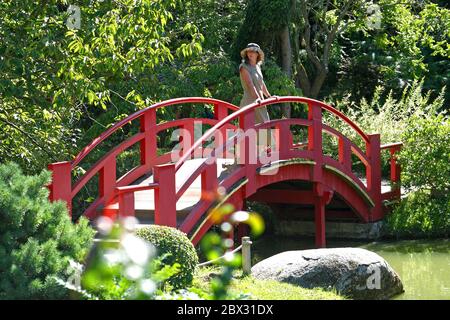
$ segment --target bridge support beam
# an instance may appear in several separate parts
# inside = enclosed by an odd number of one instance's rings
[[[321,197],[316,197],[315,200],[315,244],[317,248],[322,248],[326,247],[325,225],[325,206],[324,202]]]
[[[315,244],[317,248],[326,248],[326,230],[325,209],[326,205],[330,202],[333,196],[333,191],[324,187],[324,185],[319,183],[314,183],[314,192],[315,222]]]

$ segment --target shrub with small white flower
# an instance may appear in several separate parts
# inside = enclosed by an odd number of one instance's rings
[[[87,260],[81,279],[81,287],[72,289],[80,294],[81,298],[90,299],[112,300],[141,299],[153,299],[157,294],[161,294],[160,284],[175,274],[179,272],[180,264],[166,265],[161,262],[161,258],[156,256],[156,250],[152,244],[134,235],[134,229],[137,223],[135,218],[129,217],[117,223],[106,217],[102,217],[96,222],[101,238],[92,248]],[[65,282],[68,288],[69,283]]]

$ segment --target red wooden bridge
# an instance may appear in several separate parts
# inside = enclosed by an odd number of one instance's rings
[[[98,196],[83,214],[91,220],[100,215],[113,213],[117,216],[126,216],[138,214],[152,223],[176,227],[189,235],[195,245],[214,223],[209,213],[212,208],[224,203],[231,203],[238,211],[243,208],[247,199],[271,202],[314,205],[314,219],[316,227],[316,246],[325,247],[325,229],[326,207],[334,197],[347,205],[348,213],[362,222],[374,222],[383,218],[385,212],[384,201],[400,197],[399,177],[401,173],[395,157],[401,143],[380,146],[380,134],[366,134],[356,124],[335,108],[322,102],[304,97],[287,96],[267,99],[242,108],[217,99],[197,97],[179,98],[161,102],[141,110],[114,125],[84,148],[73,161],[53,163],[48,166],[52,173],[52,182],[50,186],[50,200],[66,200],[70,213],[73,199],[87,183],[98,175]],[[76,181],[72,183],[73,172],[84,158],[111,135],[130,123],[139,121],[139,132],[117,145],[102,157]],[[308,118],[275,119],[265,123],[255,124],[255,109],[280,103],[300,103],[307,106]],[[187,118],[159,123],[156,110],[184,104],[211,105],[214,109],[214,118]],[[140,163],[121,177],[117,177],[117,156],[137,143],[139,147]],[[352,128],[365,146],[363,151],[356,143],[322,121],[323,112],[329,112]],[[157,133],[181,127],[180,142],[181,148],[164,153],[158,148]],[[390,151],[390,177],[393,187],[382,193],[381,178],[381,153],[384,149]],[[273,144],[261,154],[252,132],[260,133],[264,129],[272,129]],[[323,153],[323,134],[327,134],[337,139],[337,159]],[[290,181],[306,181],[309,188],[272,188],[278,184]],[[356,156],[365,167],[365,177],[357,176],[352,169],[352,155]],[[307,133],[306,141],[295,142],[294,127],[304,128]],[[197,124],[210,128],[197,139],[194,131]],[[215,194],[219,187],[227,192],[220,201],[208,195]],[[222,166],[227,163],[236,164],[226,170]],[[227,137],[228,130],[234,130],[235,134]],[[230,150],[240,150],[235,157]]]

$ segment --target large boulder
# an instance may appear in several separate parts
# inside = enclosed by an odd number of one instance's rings
[[[285,282],[307,288],[321,287],[327,289],[335,288],[339,294],[355,299],[388,299],[403,292],[403,285],[398,275],[388,264],[384,259],[375,253],[361,248],[335,248],[333,249],[319,249],[283,252],[257,263],[251,270],[253,276],[258,279],[270,279]]]

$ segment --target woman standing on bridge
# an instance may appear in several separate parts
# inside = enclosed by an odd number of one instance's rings
[[[240,107],[243,107],[258,101],[263,100],[265,95],[267,98],[271,97],[264,82],[261,70],[261,65],[264,60],[264,54],[259,45],[255,43],[249,43],[241,52],[242,62],[239,67],[241,83],[244,91],[244,95],[240,103]],[[270,121],[266,106],[255,109],[255,123],[260,123]]]

